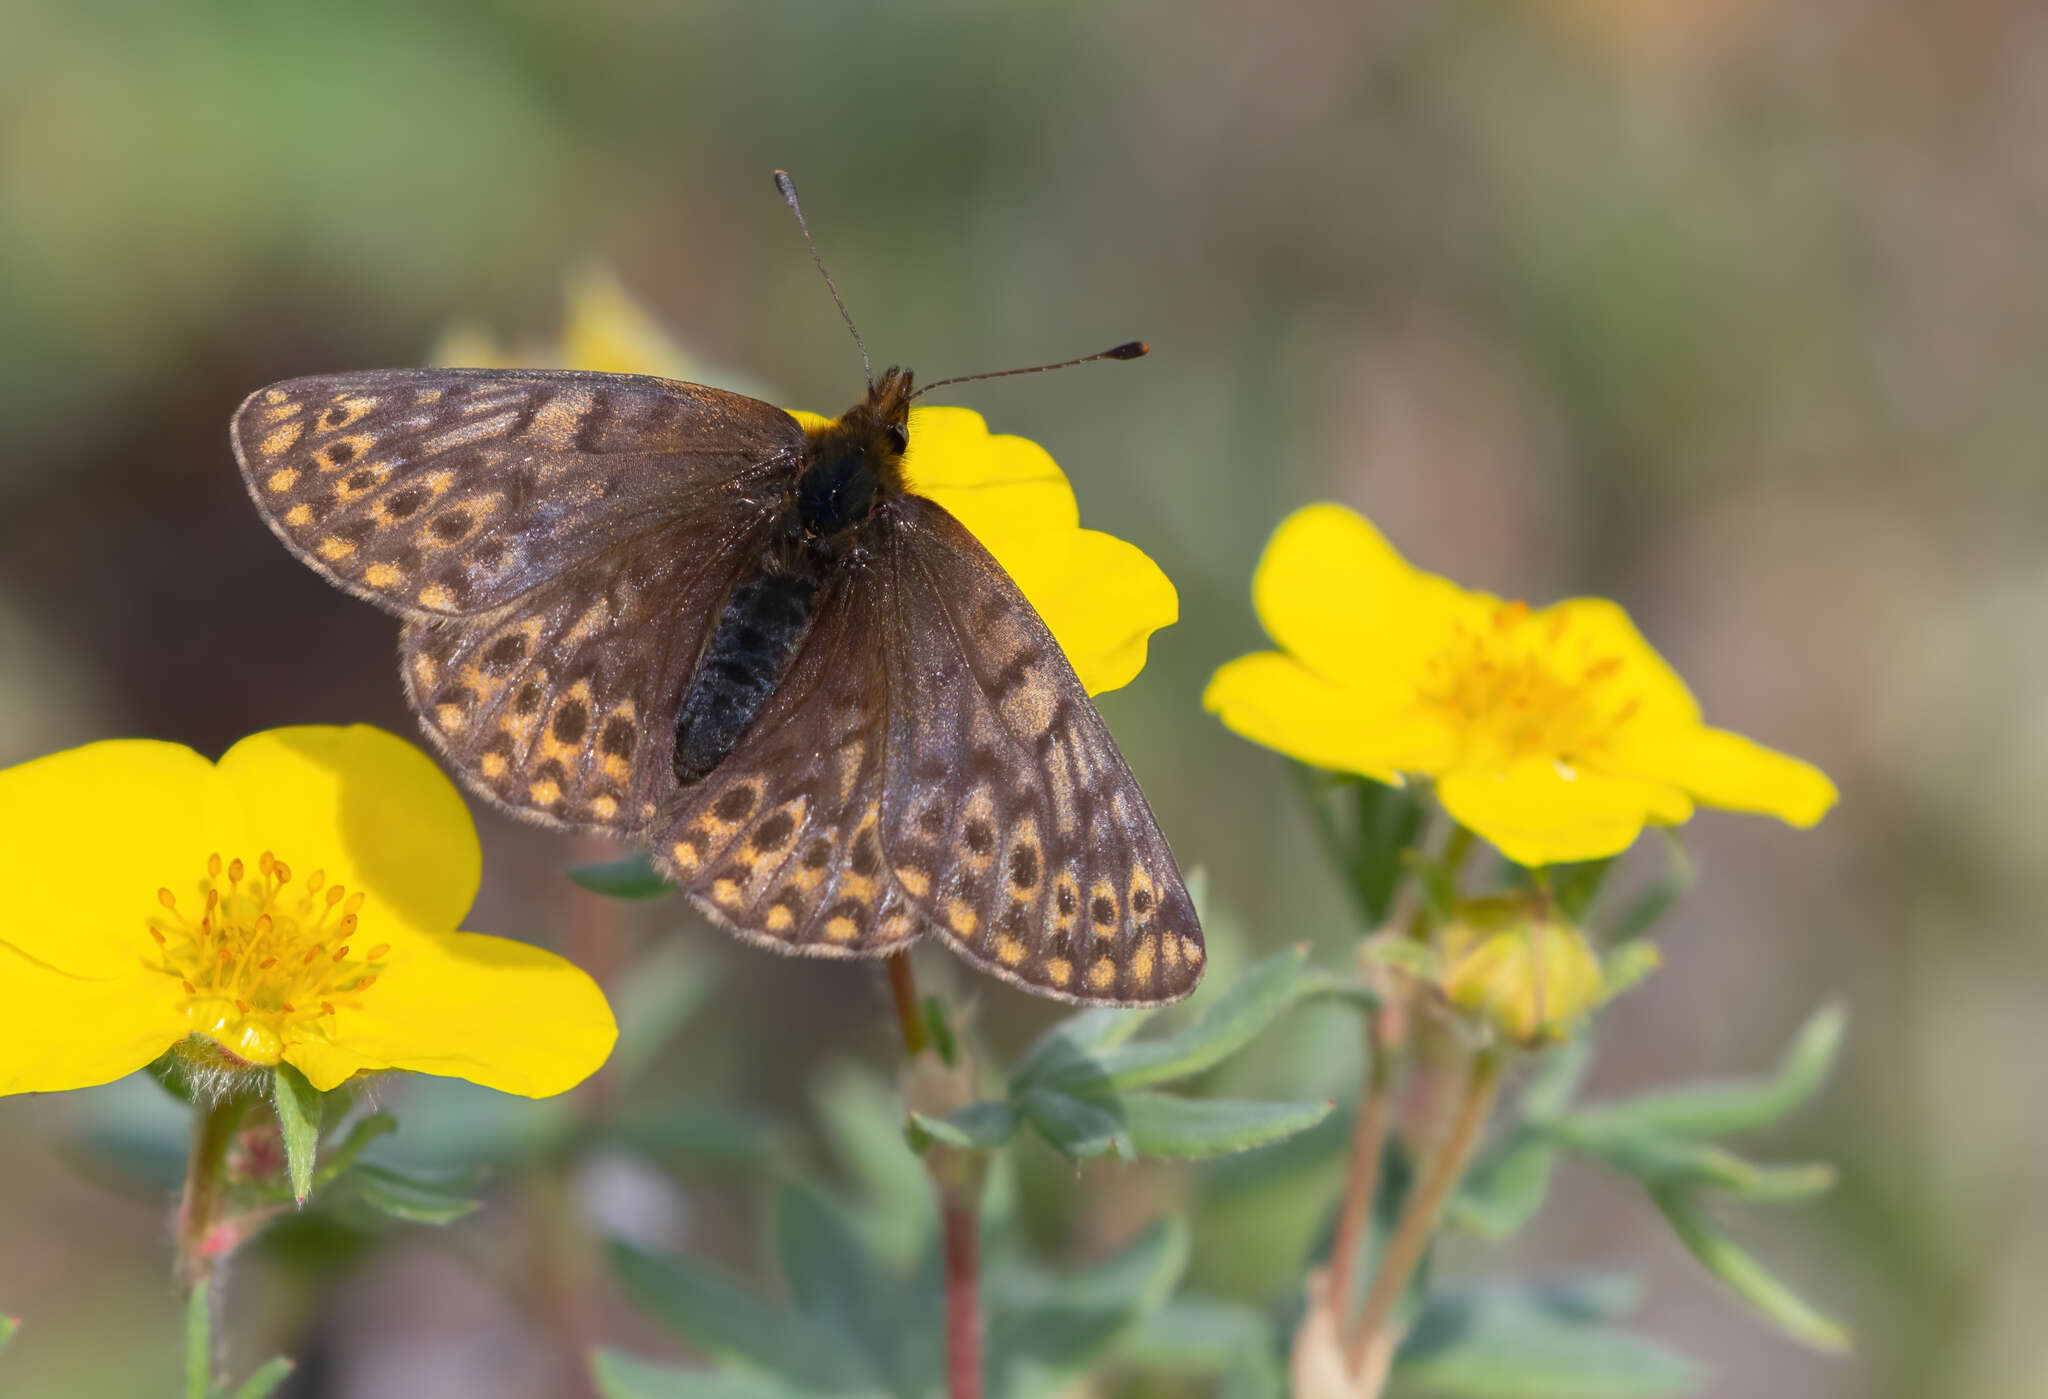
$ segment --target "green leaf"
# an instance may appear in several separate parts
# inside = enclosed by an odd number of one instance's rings
[[[1007,1101],[990,1100],[973,1103],[943,1118],[932,1118],[914,1111],[908,1115],[912,1149],[923,1151],[932,1141],[967,1150],[992,1151],[1006,1144],[1015,1134],[1020,1124],[1017,1112]]]
[[[641,851],[613,861],[580,864],[569,867],[568,876],[577,885],[593,893],[621,900],[641,901],[659,898],[674,892],[674,888],[655,869],[647,852]]]
[[[857,1183],[857,1221],[880,1252],[900,1268],[912,1265],[936,1230],[931,1181],[920,1157],[905,1142],[901,1093],[869,1070],[843,1063],[829,1071],[812,1096],[833,1160]]]
[[[210,1326],[210,1286],[203,1279],[193,1287],[187,1302],[184,1333],[185,1346],[184,1369],[186,1399],[212,1399],[212,1364]]]
[[[1402,856],[1413,847],[1425,813],[1419,793],[1411,787],[1397,787],[1371,780],[1359,780],[1357,786],[1357,833],[1354,851],[1347,866],[1368,926],[1376,927],[1388,917],[1406,867]]]
[[[1014,1090],[1079,1063],[1092,1063],[1095,1057],[1128,1041],[1147,1021],[1153,1012],[1143,1009],[1093,1008],[1066,1017],[1039,1036],[1014,1065],[1009,1078]]]
[[[1648,1339],[1620,1329],[1591,1322],[1578,1310],[1553,1304],[1540,1293],[1520,1288],[1489,1287],[1431,1295],[1396,1355],[1393,1374],[1402,1391],[1461,1399],[1652,1399],[1687,1394],[1698,1387],[1704,1376],[1692,1361]]]
[[[1164,1304],[1185,1269],[1189,1253],[1189,1233],[1183,1220],[1158,1220],[1121,1254],[1093,1268],[1051,1275],[1018,1269],[989,1277],[988,1372],[995,1380],[993,1392],[1012,1396],[1063,1393],[1152,1311]]]
[[[331,1146],[314,1175],[312,1184],[316,1190],[339,1178],[374,1141],[397,1130],[397,1121],[390,1112],[375,1112],[357,1121],[338,1145]]]
[[[1605,998],[1610,1000],[1633,988],[1662,965],[1662,954],[1657,945],[1646,938],[1638,938],[1618,944],[1604,959],[1601,970],[1605,984]]]
[[[0,1315],[0,1351],[4,1351],[13,1338],[19,1328],[20,1322],[19,1318],[10,1316]]]
[[[1665,1188],[1652,1191],[1652,1196],[1681,1241],[1702,1265],[1795,1340],[1822,1351],[1847,1352],[1853,1342],[1847,1329],[1812,1306],[1770,1272],[1757,1259],[1714,1228],[1692,1198],[1682,1190]]]
[[[1031,1087],[1017,1103],[1026,1118],[1055,1149],[1075,1160],[1109,1153],[1125,1159],[1135,1159],[1136,1149],[1123,1125],[1114,1113],[1097,1103],[1080,1099],[1050,1087]]]
[[[775,1232],[781,1270],[797,1308],[805,1318],[833,1331],[866,1356],[868,1373],[891,1382],[890,1388],[905,1389],[903,1345],[912,1338],[912,1329],[927,1325],[926,1317],[906,1318],[900,1310],[906,1286],[869,1247],[840,1206],[808,1186],[787,1182],[777,1193]]]
[[[1758,1165],[1722,1148],[1630,1126],[1590,1132],[1568,1119],[1555,1130],[1554,1137],[1653,1187],[1677,1187],[1714,1190],[1759,1203],[1791,1203],[1810,1199],[1831,1189],[1837,1178],[1834,1167],[1821,1163],[1774,1166]]]
[[[612,1350],[600,1349],[592,1353],[591,1372],[602,1399],[810,1399],[813,1392],[789,1386],[769,1377],[743,1371],[664,1365],[640,1360]]]
[[[1198,1020],[1159,1040],[1137,1042],[1102,1051],[1039,1075],[1037,1080],[1068,1089],[1081,1084],[1123,1090],[1156,1085],[1202,1072],[1237,1052],[1279,1015],[1300,995],[1306,948],[1298,944],[1269,957],[1252,967],[1236,985],[1212,1002]]]
[[[701,1102],[638,1103],[620,1110],[594,1130],[596,1138],[621,1145],[660,1161],[732,1167],[760,1166],[783,1152],[788,1144],[785,1129],[773,1120],[748,1110]]]
[[[1568,1119],[1573,1130],[1598,1136],[1635,1131],[1651,1131],[1687,1137],[1734,1135],[1773,1125],[1810,1099],[1826,1081],[1846,1030],[1846,1011],[1837,1003],[1822,1006],[1805,1023],[1770,1078],[1689,1085],[1645,1095],[1616,1104],[1581,1108]]]
[[[1578,923],[1597,897],[1614,864],[1614,856],[1603,859],[1547,867],[1552,897],[1560,912],[1571,922]]]
[[[1663,877],[1645,889],[1630,902],[1607,929],[1607,940],[1610,944],[1627,942],[1646,933],[1666,914],[1690,888],[1696,877],[1696,870],[1678,837],[1666,828],[1661,832],[1667,853],[1667,872]]]
[[[1274,1326],[1265,1313],[1245,1304],[1181,1294],[1146,1316],[1118,1351],[1119,1362],[1152,1373],[1198,1376],[1225,1375],[1247,1352],[1270,1351],[1274,1346]]]
[[[271,1359],[251,1373],[233,1392],[233,1399],[265,1399],[275,1391],[294,1370],[294,1363],[285,1357],[279,1356]]]
[[[1297,990],[1297,1000],[1303,1002],[1327,999],[1341,1001],[1359,1010],[1372,1011],[1379,1009],[1382,997],[1361,976],[1336,973],[1314,966],[1303,970]]]
[[[1557,1147],[1535,1131],[1524,1128],[1513,1133],[1475,1162],[1447,1207],[1448,1219],[1463,1229],[1489,1241],[1501,1241],[1513,1236],[1528,1224],[1546,1199],[1558,1153]]]
[[[322,1095],[291,1064],[279,1062],[273,1073],[273,1101],[281,1132],[293,1197],[302,1206],[313,1189],[315,1161],[322,1111]]]
[[[1525,1121],[1541,1125],[1553,1121],[1565,1112],[1591,1067],[1593,1044],[1591,1035],[1582,1033],[1566,1043],[1546,1049],[1537,1057],[1535,1070],[1519,1098],[1517,1109]]]
[[[618,1036],[610,1061],[611,1070],[621,1085],[635,1082],[656,1054],[704,1004],[717,980],[709,964],[695,960],[675,944],[663,944],[635,962],[613,998],[617,1014]]]
[[[474,1196],[479,1182],[474,1174],[450,1180],[427,1180],[379,1165],[361,1164],[346,1178],[350,1187],[360,1201],[381,1215],[409,1222],[440,1226],[465,1217],[479,1207],[482,1201]]]
[[[1243,1151],[1288,1137],[1315,1125],[1329,1115],[1335,1105],[1332,1101],[1284,1103],[1185,1098],[1161,1093],[1140,1091],[1119,1095],[1117,1102],[1124,1126],[1135,1149],[1141,1156],[1204,1157]]]
[[[809,1388],[843,1389],[871,1382],[866,1356],[836,1332],[800,1316],[768,1307],[718,1273],[681,1256],[653,1254],[615,1240],[608,1249],[615,1272],[630,1299],[648,1316],[707,1355],[746,1364],[782,1380]]]

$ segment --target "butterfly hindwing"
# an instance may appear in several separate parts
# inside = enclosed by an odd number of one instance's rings
[[[672,762],[676,711],[703,643],[737,577],[759,549],[759,527],[700,512],[576,566],[497,612],[475,617],[413,619],[403,629],[401,667],[409,699],[434,743],[476,790],[519,814],[551,824],[627,833],[643,831],[676,786]]]
[[[432,369],[354,373],[289,380],[251,394],[235,415],[231,437],[249,492],[268,524],[302,560],[345,589],[403,617],[465,615],[494,610],[577,565],[711,503],[743,516],[762,504],[753,487],[794,478],[805,440],[799,424],[774,406],[720,390],[649,377],[552,371]]]
[[[918,934],[918,917],[887,871],[880,838],[890,710],[880,622],[889,597],[887,580],[860,564],[840,568],[817,596],[811,627],[787,672],[736,746],[710,774],[673,796],[652,836],[654,860],[705,913],[750,941],[789,954],[837,957],[876,956],[898,949]]]
[[[1014,583],[972,534],[938,505],[913,495],[895,503],[880,573],[888,577],[886,635],[890,720],[880,839],[899,888],[949,946],[985,969],[1043,994],[1081,1002],[1148,1004],[1180,999],[1198,981],[1205,955],[1199,924],[1175,860],[1128,766],[1056,641]]]

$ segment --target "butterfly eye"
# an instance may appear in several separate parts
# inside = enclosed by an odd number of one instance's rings
[[[908,442],[907,426],[900,423],[890,423],[885,428],[885,432],[894,450],[899,454],[907,450]]]

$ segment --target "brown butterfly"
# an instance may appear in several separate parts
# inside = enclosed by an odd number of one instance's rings
[[[522,370],[388,370],[294,379],[251,394],[232,421],[233,446],[258,512],[293,552],[334,584],[402,618],[402,681],[429,737],[473,789],[522,818],[649,841],[657,864],[708,916],[751,942],[804,956],[873,957],[899,951],[927,930],[981,968],[1043,996],[1101,1004],[1155,1004],[1187,995],[1205,963],[1201,929],[1177,865],[1134,778],[1058,644],[1007,573],[949,512],[904,486],[912,374],[892,366],[843,417],[809,430],[769,403],[703,386],[633,375]],[[1136,357],[1135,343],[1087,359]]]

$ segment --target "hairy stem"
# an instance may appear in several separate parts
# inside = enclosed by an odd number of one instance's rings
[[[1453,1125],[1428,1170],[1406,1202],[1380,1263],[1346,1353],[1346,1368],[1355,1376],[1363,1373],[1367,1357],[1390,1320],[1434,1234],[1444,1208],[1480,1138],[1498,1086],[1501,1054],[1490,1047],[1474,1057]]]
[[[184,1185],[177,1217],[177,1265],[179,1278],[189,1290],[209,1281],[219,1257],[208,1243],[218,1217],[221,1176],[226,1150],[244,1113],[247,1100],[229,1097],[201,1110],[193,1122]]]
[[[1370,1061],[1357,1116],[1341,1212],[1330,1257],[1329,1301],[1339,1327],[1350,1311],[1358,1261],[1378,1186],[1379,1169],[1385,1146],[1393,1075],[1390,1056],[1375,1049]]]
[[[978,1272],[978,1202],[973,1200],[947,1200],[942,1192],[941,1205],[945,1282],[947,1399],[980,1399],[982,1392],[982,1343]]]

